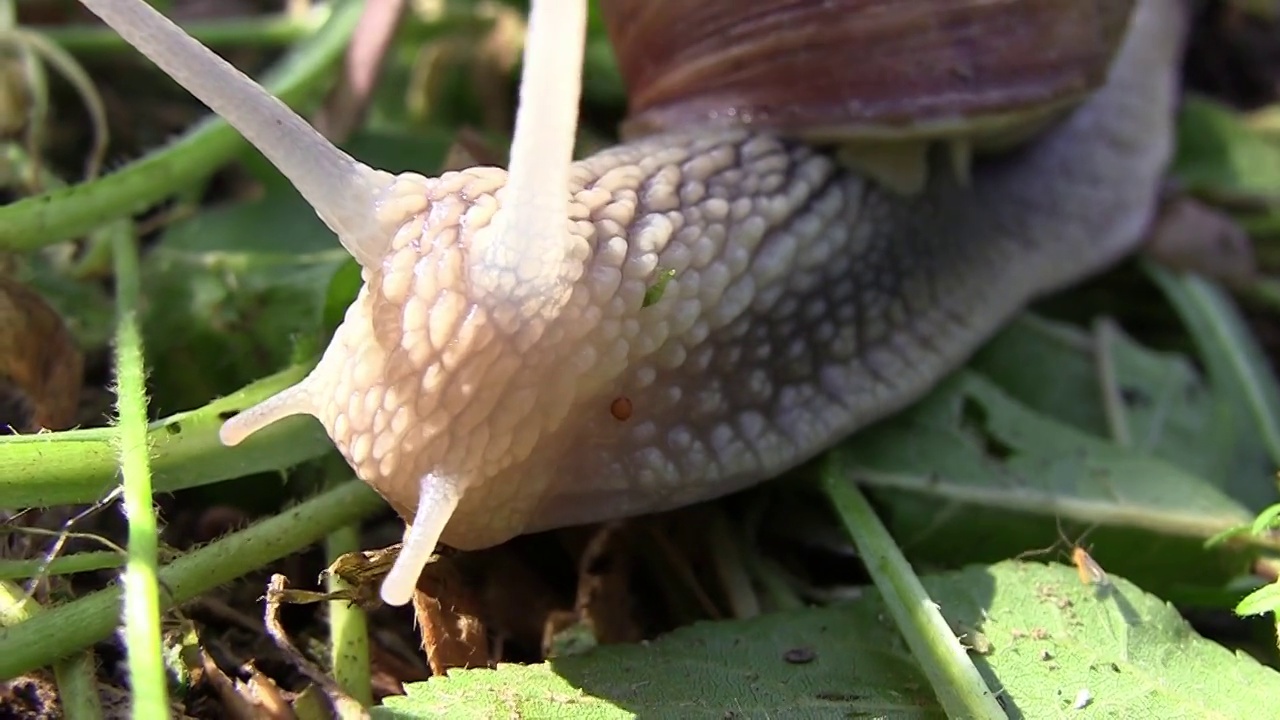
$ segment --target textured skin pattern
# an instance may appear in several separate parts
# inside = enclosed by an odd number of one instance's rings
[[[1022,152],[976,167],[970,188],[958,188],[939,172],[921,197],[899,198],[839,169],[830,158],[804,146],[736,132],[660,136],[620,146],[576,164],[572,177],[574,200],[566,231],[578,281],[557,318],[524,322],[514,334],[468,294],[467,246],[488,224],[502,196],[503,170],[478,169],[403,182],[423,193],[426,211],[400,229],[383,264],[365,272],[366,285],[305,388],[318,415],[358,473],[410,519],[424,475],[463,485],[464,495],[441,540],[462,550],[495,544],[519,533],[676,507],[738,490],[805,461],[864,425],[917,399],[1032,298],[1097,271],[1136,246],[1151,213],[1170,147],[1180,19],[1170,0],[1143,0],[1109,85],[1045,138]],[[675,271],[658,302],[643,308],[645,292],[667,270]],[[620,396],[631,401],[631,417],[617,420],[610,408]]]

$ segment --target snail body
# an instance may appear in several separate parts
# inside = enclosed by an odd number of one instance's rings
[[[1148,223],[1172,145],[1172,118],[1182,21],[1177,2],[1137,0],[1121,46],[1100,87],[1039,136],[974,166],[967,180],[936,173],[915,194],[896,193],[789,133],[704,125],[639,137],[571,164],[574,111],[581,58],[586,3],[534,1],[510,170],[476,167],[435,177],[374,171],[344,155],[246,79],[137,0],[81,0],[247,136],[291,179],[362,265],[364,284],[314,371],[299,384],[226,422],[222,439],[230,445],[286,415],[314,414],[361,479],[371,484],[409,523],[404,548],[382,588],[386,602],[406,603],[437,540],[463,550],[491,546],[525,532],[658,511],[720,496],[770,478],[920,397],[1030,300],[1106,267],[1135,247]],[[536,84],[549,71],[559,91]]]

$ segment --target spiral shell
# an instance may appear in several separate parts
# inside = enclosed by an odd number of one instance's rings
[[[630,136],[706,124],[781,131],[811,140],[861,138],[876,140],[957,135],[976,136],[998,144],[1016,139],[1073,106],[1104,83],[1131,16],[1134,0],[758,0],[747,4],[736,0],[601,0],[601,10],[628,92],[631,107],[623,133]]]

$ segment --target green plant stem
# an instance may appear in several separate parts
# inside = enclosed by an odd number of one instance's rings
[[[125,640],[134,713],[141,717],[165,717],[169,705],[165,668],[162,657],[159,590],[157,582],[158,560],[158,529],[153,506],[152,482],[147,441],[147,403],[143,343],[138,326],[138,311],[141,285],[137,244],[131,222],[116,223],[113,241],[117,306],[117,326],[115,342],[118,454],[123,482],[123,505],[128,524],[128,558],[123,576]]]
[[[103,178],[20,200],[0,208],[0,251],[28,251],[51,245],[80,235],[109,220],[144,210],[185,186],[207,176],[248,148],[246,141],[222,119],[212,115],[165,148],[157,150]],[[349,0],[335,4],[329,21],[270,72],[264,83],[267,89],[288,105],[297,106],[333,77],[328,68],[341,56],[364,4]]]
[[[198,409],[174,415],[151,424],[147,437],[155,492],[171,492],[260,472],[282,470],[319,457],[333,447],[320,424],[310,417],[289,418],[266,428],[233,449],[223,446],[217,434],[225,418],[296,383],[310,371],[311,364],[293,366]],[[116,484],[115,430],[108,428],[0,437],[0,495],[5,507],[15,508],[99,502]]]
[[[363,609],[351,602],[344,600],[331,600],[328,604],[331,674],[343,692],[366,708],[373,705],[373,695],[367,617]],[[341,556],[362,549],[358,525],[352,524],[338,528],[324,538],[327,562],[331,564]],[[319,463],[327,487],[335,487],[351,480],[352,473],[350,468],[337,453],[330,455]],[[324,576],[328,592],[336,592],[351,588],[343,579],[332,573]]]
[[[821,471],[821,481],[827,496],[855,544],[899,629],[933,687],[942,706],[948,717],[978,720],[984,718],[1003,719],[1007,716],[988,687],[889,533],[860,490],[842,469],[838,460],[826,460]]]
[[[167,609],[313,544],[340,527],[358,522],[386,506],[377,494],[361,481],[351,481],[316,496],[246,529],[227,536],[177,559],[159,569],[158,580],[166,592],[161,597],[162,609]],[[72,654],[110,636],[115,629],[121,602],[121,588],[111,587],[53,608],[12,627],[0,629],[0,678],[10,678]]]
[[[125,563],[125,556],[112,551],[89,551],[55,558],[46,565],[43,559],[15,560],[0,560],[0,580],[8,580],[34,578],[40,572],[46,576],[53,576],[119,568]]]
[[[1132,447],[1133,443],[1127,409],[1123,401],[1115,363],[1113,348],[1118,331],[1113,321],[1101,317],[1093,323],[1094,355],[1095,366],[1099,377],[1099,386],[1105,415],[1111,439],[1120,447]]]
[[[53,668],[63,717],[79,720],[94,720],[105,717],[97,687],[95,658],[92,650],[85,650],[53,662]],[[35,599],[25,596],[23,589],[11,582],[0,581],[0,628],[26,622],[44,610]]]
[[[332,600],[328,602],[332,675],[342,690],[366,708],[373,704],[370,654],[366,614],[360,607],[346,600]],[[337,529],[326,537],[325,542],[327,560],[333,563],[340,555],[361,550],[358,526],[349,525]],[[334,574],[326,577],[327,591],[332,592],[348,589],[348,585]]]
[[[273,47],[288,45],[314,34],[331,17],[332,9],[328,4],[315,5],[303,18],[285,14],[217,20],[194,21],[180,25],[187,33],[204,44],[212,46]],[[29,30],[39,32],[68,51],[81,55],[109,54],[132,50],[131,46],[113,31],[104,26],[76,25],[60,25],[52,26],[28,25]]]

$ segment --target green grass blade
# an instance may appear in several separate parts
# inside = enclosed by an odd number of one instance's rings
[[[854,542],[875,584],[880,591],[900,631],[934,689],[940,703],[950,718],[1003,719],[1007,716],[906,559],[860,490],[843,470],[838,458],[825,461],[821,470],[822,485],[840,520]]]
[[[165,717],[169,711],[165,668],[162,657],[158,579],[158,528],[153,506],[152,482],[147,441],[147,405],[143,343],[138,325],[138,310],[141,296],[138,250],[132,223],[124,222],[115,226],[113,241],[117,295],[117,325],[115,341],[118,453],[123,485],[123,505],[128,524],[128,558],[123,576],[124,596],[124,633],[134,717]]]
[[[330,647],[330,663],[332,676],[344,692],[366,708],[374,705],[367,615],[362,608],[348,600],[332,600],[327,603]],[[330,564],[344,554],[361,551],[360,527],[353,524],[336,529],[324,539],[326,558]],[[351,469],[336,452],[320,464],[327,485],[333,487],[349,481],[352,476]],[[349,585],[336,574],[325,575],[326,591],[333,592],[349,589]]]

